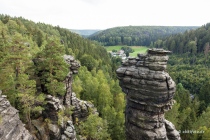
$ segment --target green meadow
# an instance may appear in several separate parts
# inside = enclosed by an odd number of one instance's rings
[[[131,46],[131,47],[134,51],[134,52],[129,54],[129,56],[131,56],[136,57],[138,53],[142,53],[143,54],[144,52],[145,54],[148,49],[147,47],[139,46]]]
[[[107,46],[105,47],[107,51],[117,50],[117,51],[121,49],[123,46]]]
[[[146,52],[148,48],[143,46],[128,46],[131,47],[134,51],[135,52],[128,54],[131,56],[136,57],[138,53],[146,53]],[[124,46],[120,45],[122,46],[119,45],[117,46],[109,46],[105,47],[107,51],[118,50],[119,50]]]

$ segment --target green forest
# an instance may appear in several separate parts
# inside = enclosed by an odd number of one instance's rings
[[[39,113],[44,110],[46,94],[50,94],[57,97],[64,96],[63,80],[68,73],[68,68],[63,58],[63,54],[70,54],[80,61],[81,65],[78,75],[74,77],[74,82],[73,89],[76,93],[78,98],[85,100],[91,101],[97,108],[99,115],[90,115],[85,122],[75,123],[78,135],[80,134],[90,139],[116,139],[120,140],[124,139],[124,109],[125,105],[124,96],[115,77],[115,72],[116,64],[121,62],[115,59],[110,59],[106,49],[91,41],[71,32],[67,29],[56,26],[56,27],[42,23],[35,23],[20,17],[11,17],[7,15],[0,15],[0,81],[0,88],[5,95],[6,95],[12,106],[19,110],[21,120],[28,126],[26,126],[30,131],[31,124],[31,120],[39,118],[42,114]],[[101,127],[101,133],[98,133],[95,126]]]
[[[210,39],[210,24],[208,23],[199,28],[185,31],[173,34],[168,34],[165,36],[157,35],[157,38],[153,40],[149,40],[147,44],[148,48],[163,48],[172,51],[172,55],[168,56],[170,57],[168,64],[167,70],[172,78],[177,84],[177,88],[176,93],[174,98],[176,102],[172,109],[168,112],[166,112],[166,119],[170,120],[176,127],[176,128],[180,133],[183,140],[201,140],[210,138],[210,126],[209,122],[210,114],[210,88],[209,90],[210,84],[210,64],[209,53],[210,49],[209,45]],[[119,45],[123,43],[114,41],[113,45]],[[104,31],[103,37],[110,35],[108,31],[107,35]],[[101,41],[103,45],[107,45],[111,45],[109,41],[105,44]],[[99,32],[98,35],[102,35],[102,31],[101,34]],[[130,43],[125,45],[131,45]]]
[[[98,32],[88,39],[61,27],[42,23],[38,23],[19,17],[11,17],[7,15],[0,15],[0,90],[6,95],[12,106],[19,110],[21,120],[25,123],[27,128],[30,130],[31,124],[31,120],[39,118],[42,114],[39,113],[44,110],[46,94],[50,94],[57,97],[63,97],[65,92],[62,87],[64,78],[68,73],[68,67],[63,58],[64,53],[74,56],[81,64],[78,74],[74,75],[73,90],[78,98],[92,102],[99,112],[99,115],[90,114],[86,121],[80,122],[74,122],[78,134],[83,135],[90,140],[104,140],[108,139],[119,140],[125,139],[124,115],[125,105],[125,96],[120,87],[115,72],[117,68],[121,65],[121,59],[110,56],[102,45],[134,45],[161,48],[174,52],[170,57],[168,64],[167,70],[172,78],[176,82],[177,88],[176,93],[174,98],[176,102],[172,109],[166,113],[166,118],[174,124],[179,131],[183,140],[204,140],[210,138],[210,66],[209,50],[210,34],[210,22],[199,28],[197,27],[136,27],[132,26],[126,27],[119,27],[112,29]],[[204,131],[206,133],[188,133],[184,130]],[[100,132],[95,128],[100,127]]]
[[[209,122],[210,114],[210,79],[210,63],[209,54],[210,28],[210,24],[208,23],[195,30],[185,31],[187,32],[172,35],[163,39],[159,39],[153,43],[151,43],[150,47],[163,48],[172,51],[173,53],[170,57],[167,70],[172,78],[177,84],[177,88],[175,96],[176,103],[170,111],[166,113],[166,118],[173,122],[175,125],[177,130],[180,130],[181,132],[182,139],[187,140],[195,140],[210,139],[210,126]],[[184,130],[205,131],[205,133],[197,133],[191,134]]]
[[[121,45],[136,46],[149,46],[151,42],[155,42],[156,40],[161,39],[168,36],[173,34],[182,33],[188,30],[195,29],[199,27],[193,26],[124,26],[122,27],[117,27],[104,30],[97,32],[93,34],[88,37],[89,39],[98,41],[99,42],[103,45],[106,46]]]

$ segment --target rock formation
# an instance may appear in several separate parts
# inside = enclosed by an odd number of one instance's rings
[[[77,98],[75,93],[72,90],[73,74],[77,74],[80,64],[75,60],[73,56],[68,55],[64,55],[64,59],[69,65],[69,72],[64,81],[64,85],[66,89],[66,92],[64,96],[60,96],[56,97],[49,94],[51,93],[46,93],[45,105],[43,105],[44,109],[40,114],[40,116],[38,116],[32,120],[32,127],[30,133],[24,126],[20,119],[18,114],[18,110],[17,110],[11,106],[5,95],[1,95],[1,89],[0,92],[0,140],[47,140],[51,139],[58,140],[76,140],[76,132],[73,123],[77,120],[81,121],[86,119],[88,116],[90,111],[93,113],[97,113],[97,111],[93,104],[86,101],[81,100]],[[38,61],[34,60],[35,63],[38,63]],[[40,89],[42,88],[37,87]]]
[[[35,131],[39,131],[36,134],[37,139],[48,140],[48,139],[65,140],[76,140],[76,132],[73,123],[77,119],[80,121],[86,119],[89,114],[89,110],[97,112],[96,111],[93,104],[89,103],[89,102],[78,99],[75,94],[72,90],[73,74],[77,74],[79,69],[80,65],[74,58],[73,56],[68,55],[64,55],[64,59],[69,65],[69,72],[65,79],[64,84],[66,91],[65,95],[63,96],[56,97],[49,94],[46,97],[46,105],[44,106],[45,110],[43,111],[42,116],[38,119],[32,121],[33,126],[35,127]],[[47,118],[47,123],[46,121]]]
[[[73,124],[72,121],[68,121],[67,124],[67,126],[64,132],[64,134],[62,134],[61,139],[62,140],[70,140],[68,139],[73,140],[77,140],[76,137],[76,132]]]
[[[24,125],[21,121],[19,117],[18,110],[11,106],[8,100],[7,100],[5,95],[1,95],[1,90],[0,92],[0,139],[3,140],[33,140],[33,138],[31,134],[29,132],[24,126]]]
[[[173,102],[173,98],[175,91],[175,84],[174,82],[166,71],[166,67],[168,59],[167,53],[168,54],[172,53],[170,51],[166,51],[162,49],[149,49],[146,55],[138,54],[137,58],[130,58],[125,62],[123,62],[121,67],[117,69],[116,73],[120,82],[122,89],[126,94],[126,101],[127,101],[125,117],[126,127],[126,139],[129,140],[180,140],[180,136],[178,132],[172,124],[164,118],[164,112],[172,108]]]
[[[64,55],[64,60],[68,63],[70,67],[69,68],[70,71],[66,78],[65,82],[66,88],[66,93],[64,99],[64,105],[71,106],[73,107],[73,118],[83,119],[87,117],[89,113],[89,110],[91,110],[93,114],[97,113],[97,111],[93,104],[89,102],[82,100],[81,100],[77,98],[75,93],[72,90],[73,74],[77,74],[79,69],[80,65],[74,58],[73,56],[68,55]]]
[[[93,104],[90,103],[86,101],[81,100],[77,98],[75,93],[72,90],[73,74],[77,74],[79,69],[80,65],[74,58],[73,56],[68,55],[64,55],[64,59],[69,66],[69,72],[64,81],[64,85],[66,89],[66,92],[64,96],[55,97],[55,96],[50,95],[50,92],[46,97],[46,102],[45,109],[42,114],[41,119],[40,118],[32,121],[32,122],[38,133],[36,133],[37,139],[47,139],[45,140],[52,139],[72,140],[76,140],[76,132],[73,123],[77,120],[81,121],[85,119],[89,115],[89,111],[97,112],[96,111]],[[49,122],[46,123],[46,119],[49,119]],[[46,125],[42,125],[44,122]]]
[[[43,111],[43,116],[44,118],[48,118],[50,121],[47,125],[43,125],[43,123],[45,123],[43,119],[39,120],[33,120],[32,123],[36,128],[36,131],[40,131],[39,132],[37,136],[37,140],[42,138],[42,140],[52,139],[71,140],[76,140],[76,132],[74,127],[73,122],[76,122],[76,120],[82,121],[86,119],[88,116],[90,112],[88,111],[92,111],[92,113],[97,113],[97,111],[93,104],[83,100],[81,100],[77,98],[75,93],[73,92],[71,93],[70,102],[73,103],[69,106],[64,105],[61,98],[60,100],[59,98],[49,95],[47,95],[46,99],[47,105],[46,103],[45,111]],[[59,112],[61,111],[66,112],[64,111],[68,108],[72,109],[72,114],[66,118],[64,118],[66,116],[61,116],[62,118],[59,118]],[[65,119],[69,120],[65,122]],[[60,125],[57,125],[59,121]]]
[[[63,82],[64,87],[66,88],[66,92],[64,96],[53,96],[49,94],[51,93],[46,93],[46,97],[45,102],[47,103],[43,106],[44,110],[43,110],[41,115],[36,119],[32,120],[33,128],[36,133],[35,134],[37,139],[47,140],[50,139],[54,139],[58,140],[61,139],[66,140],[64,139],[76,140],[76,132],[72,123],[70,125],[70,122],[72,119],[71,109],[74,108],[72,104],[72,90],[73,74],[77,74],[79,69],[80,65],[74,58],[73,56],[69,55],[64,55],[63,57],[65,61],[69,66],[69,72],[64,81]],[[70,131],[69,132],[71,126],[72,130]],[[34,62],[38,63],[38,60]]]
[[[77,121],[75,120],[78,119],[81,121],[86,119],[90,113],[90,110],[92,114],[98,114],[97,110],[92,103],[91,103],[87,101],[81,100],[77,98],[75,93],[73,91],[71,98],[73,109],[73,113],[72,115],[73,121]]]
[[[73,76],[71,75],[79,73],[78,72],[78,68],[79,70],[80,65],[74,58],[73,56],[69,55],[64,55],[64,59],[66,62],[67,63],[68,63],[70,67],[69,68],[70,71],[67,76],[65,80],[66,89],[66,93],[64,99],[64,104],[70,106],[71,104],[71,99],[70,101],[71,97],[72,89]]]

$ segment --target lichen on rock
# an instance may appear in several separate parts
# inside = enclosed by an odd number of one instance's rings
[[[129,140],[164,140],[179,140],[181,139],[179,134],[175,127],[168,127],[172,124],[165,120],[164,116],[164,112],[172,108],[173,102],[173,97],[175,93],[176,87],[175,83],[166,71],[168,56],[172,52],[161,49],[148,49],[147,54],[140,54],[135,58],[129,58],[127,61],[123,62],[121,67],[116,70],[117,76],[120,82],[122,89],[126,94],[126,102],[127,102],[125,115],[126,129],[126,139]],[[169,129],[172,128],[173,130]]]

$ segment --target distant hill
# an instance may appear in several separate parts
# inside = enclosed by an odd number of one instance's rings
[[[209,43],[210,41],[210,23],[206,23],[206,24],[200,27],[195,30],[191,30],[181,34],[175,34],[167,37],[161,40],[154,42],[154,47],[167,49],[177,54],[189,53],[195,55],[193,54],[201,53],[205,52],[207,56],[210,49]]]
[[[153,42],[157,40],[168,36],[173,34],[182,33],[186,31],[186,30],[190,30],[198,28],[198,26],[125,26],[123,27],[117,27],[108,29],[98,32],[95,33],[89,36],[88,38],[92,40],[95,40],[102,43],[102,44],[106,46],[117,45],[127,45],[134,46],[132,45],[143,46],[149,46],[151,42]]]
[[[70,31],[71,31],[78,34],[82,36],[86,36],[86,37],[95,33],[101,30],[97,29],[94,29],[90,30],[92,29],[80,30],[74,29],[70,29]]]

